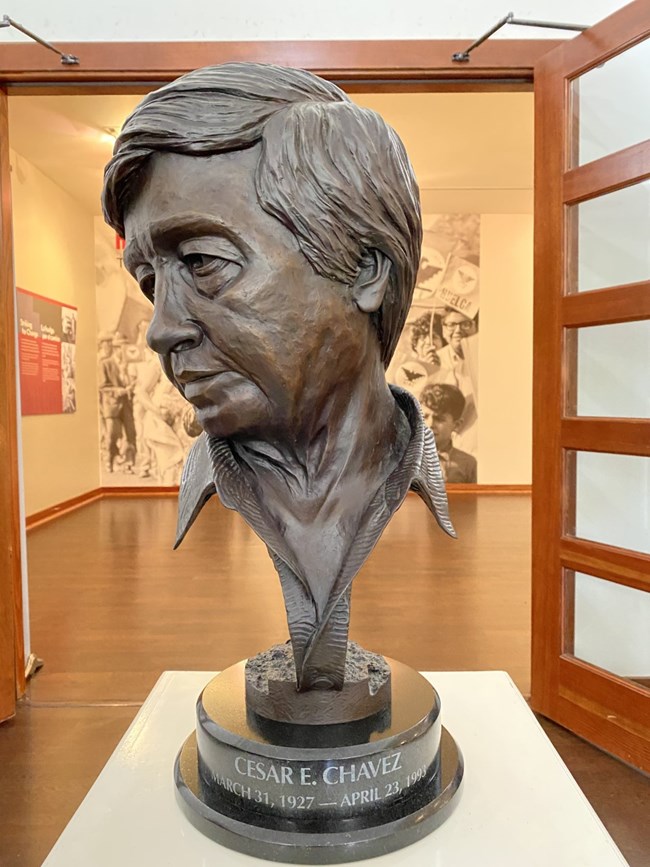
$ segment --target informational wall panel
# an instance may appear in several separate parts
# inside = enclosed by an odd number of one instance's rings
[[[17,295],[17,317],[22,415],[34,415],[72,413],[76,411],[75,362],[77,315],[76,308],[18,288]]]

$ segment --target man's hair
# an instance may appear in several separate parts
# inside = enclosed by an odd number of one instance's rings
[[[105,172],[102,202],[106,221],[123,237],[125,213],[138,190],[143,171],[152,153],[167,152],[204,156],[245,149],[261,141],[261,153],[254,181],[261,207],[284,224],[295,235],[303,253],[318,274],[351,286],[372,249],[380,251],[391,261],[389,284],[381,309],[372,317],[378,334],[384,366],[388,366],[409,309],[418,268],[422,234],[418,186],[400,137],[373,111],[356,106],[340,88],[306,71],[252,63],[231,63],[196,70],[146,96],[124,124]]]
[[[425,386],[420,396],[420,403],[431,411],[433,415],[439,415],[450,414],[454,421],[458,421],[462,416],[465,409],[466,402],[462,393],[458,387],[450,384],[437,383]]]
[[[418,342],[424,338],[430,338],[431,328],[432,312],[426,312],[413,322],[411,326],[411,347],[414,351]]]

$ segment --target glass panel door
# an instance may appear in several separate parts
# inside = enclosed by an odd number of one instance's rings
[[[650,362],[650,6],[636,1],[544,58],[536,69],[536,208],[533,526],[533,622],[532,703],[535,709],[640,768],[650,769]]]

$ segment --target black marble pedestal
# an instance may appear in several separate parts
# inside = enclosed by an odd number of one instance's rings
[[[246,710],[244,662],[231,667],[210,682],[197,701],[197,730],[186,741],[176,761],[175,776],[178,801],[188,818],[201,831],[227,847],[268,860],[298,863],[338,863],[372,857],[396,850],[425,836],[445,820],[455,806],[463,775],[462,757],[452,737],[441,725],[439,697],[426,679],[409,667],[388,659],[391,668],[392,690],[391,711],[363,721],[343,725],[307,726],[269,722]]]

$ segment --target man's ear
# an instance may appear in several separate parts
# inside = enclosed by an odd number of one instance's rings
[[[383,253],[376,249],[369,249],[363,256],[359,273],[352,287],[352,297],[361,311],[367,313],[372,313],[379,310],[383,302],[385,294],[389,284],[390,269],[392,264],[390,259]]]

